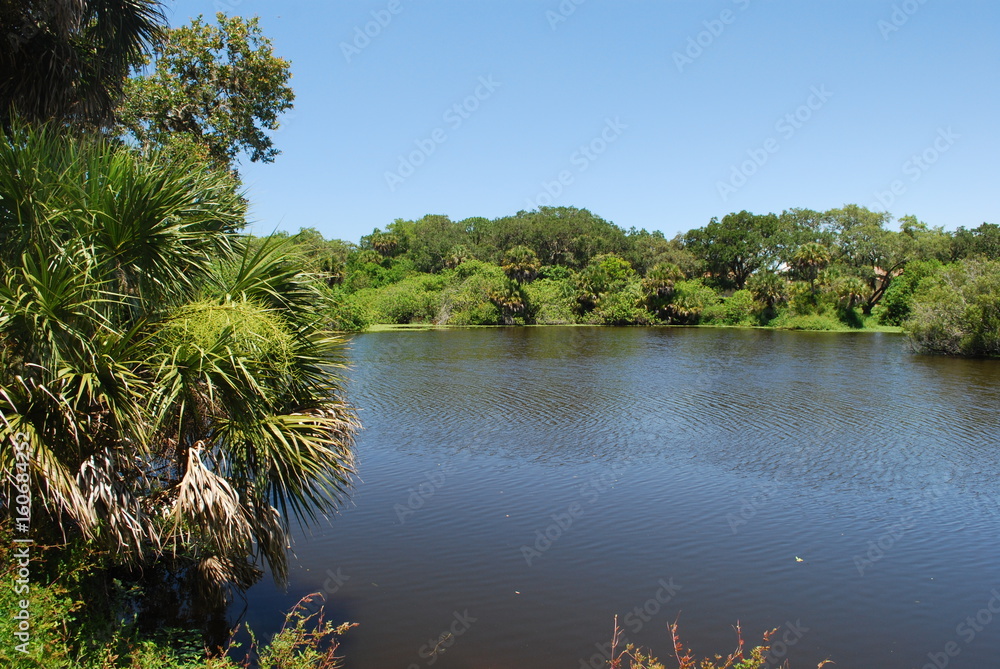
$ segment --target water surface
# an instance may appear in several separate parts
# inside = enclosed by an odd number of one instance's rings
[[[665,659],[671,647],[665,625],[678,618],[687,643],[703,655],[732,649],[737,619],[749,641],[766,629],[779,628],[778,658],[804,669],[830,658],[840,667],[920,668],[937,658],[953,669],[999,666],[1000,628],[988,606],[1000,610],[1000,430],[1000,362],[923,357],[908,353],[899,335],[670,328],[626,329],[572,327],[369,333],[352,338],[350,397],[361,408],[365,428],[358,445],[361,479],[351,504],[327,525],[296,535],[289,592],[265,582],[250,590],[245,618],[258,632],[274,632],[284,611],[305,593],[326,589],[329,618],[359,622],[341,647],[351,668],[598,667],[616,613],[630,641],[650,646]]]

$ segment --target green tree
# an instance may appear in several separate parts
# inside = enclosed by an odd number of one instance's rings
[[[383,257],[391,257],[397,254],[401,248],[400,240],[398,235],[391,233],[385,233],[377,230],[367,237],[367,241],[373,249]]]
[[[747,287],[756,302],[763,306],[762,317],[765,321],[774,317],[779,306],[787,302],[789,298],[789,286],[787,281],[777,273],[769,271],[759,271],[749,278]]]
[[[208,24],[199,15],[189,25],[167,31],[152,60],[147,57],[139,74],[128,81],[120,114],[123,133],[146,148],[169,145],[185,150],[200,150],[218,166],[234,168],[241,154],[247,155],[251,161],[271,162],[279,152],[267,131],[277,130],[279,116],[292,107],[294,95],[288,84],[291,75],[289,62],[274,55],[271,42],[261,32],[257,18],[229,17],[219,12],[216,26]]]
[[[944,266],[938,260],[917,260],[907,264],[902,274],[894,280],[886,292],[879,306],[877,313],[879,322],[885,325],[901,326],[911,315],[914,299],[920,283],[927,277],[935,275],[941,272]]]
[[[635,271],[627,261],[614,254],[602,254],[592,258],[587,266],[576,275],[577,293],[577,299],[581,309],[585,314],[598,306],[603,296],[621,289],[635,276]]]
[[[684,280],[686,276],[677,265],[669,263],[659,263],[651,270],[642,281],[643,296],[646,308],[658,318],[664,319],[668,317],[667,309],[673,299],[677,282]]]
[[[816,293],[816,282],[820,272],[830,264],[831,254],[827,247],[817,242],[807,242],[799,247],[795,252],[792,258],[791,265],[798,278],[809,282],[812,292]]]
[[[448,251],[445,257],[444,264],[445,268],[452,269],[460,265],[468,260],[474,259],[474,256],[469,247],[463,244],[457,244]]]
[[[125,82],[131,68],[140,62],[159,39],[165,19],[162,13],[162,3],[156,0],[4,0],[0,5],[0,111],[0,127],[8,129],[16,115],[30,122],[60,121],[92,126],[109,126],[122,96]]]
[[[941,227],[931,227],[914,216],[908,215],[899,219],[901,233],[910,240],[912,260],[930,260],[947,261],[951,258],[952,236]]]
[[[314,228],[300,228],[299,232],[289,237],[291,247],[297,254],[302,263],[304,268],[318,277],[328,286],[341,285],[345,279],[347,259],[356,248],[354,244],[336,239],[326,240],[320,232]],[[277,233],[273,236],[284,236],[284,233]]]
[[[672,324],[688,325],[700,323],[704,313],[719,304],[720,300],[719,294],[700,279],[694,279],[677,282],[670,304],[666,308],[667,321]]]
[[[986,356],[1000,356],[1000,261],[969,259],[946,267],[943,272],[922,281],[915,296],[911,317],[904,326],[914,348],[921,352],[951,355]]]
[[[427,215],[416,221],[396,220],[387,227],[387,232],[398,236],[404,256],[411,260],[417,271],[430,273],[439,272],[446,267],[450,252],[455,246],[467,244],[468,234],[463,224],[454,222],[446,215]]]
[[[537,256],[530,248],[523,246],[516,246],[505,253],[501,267],[505,274],[512,280],[519,284],[527,283],[531,281],[537,276],[540,266]]]
[[[583,268],[596,255],[611,253],[622,255],[630,249],[625,232],[617,226],[596,216],[587,210],[570,207],[542,207],[537,211],[521,211],[514,215],[490,221],[483,219],[475,219],[467,230],[477,247],[477,257],[500,263],[504,253],[515,246],[526,246],[532,249],[544,265],[562,265],[574,268]]]
[[[289,514],[306,521],[334,509],[348,489],[353,469],[354,412],[344,401],[339,375],[341,342],[327,332],[316,307],[323,301],[315,282],[287,259],[287,241],[245,246],[236,231],[244,224],[245,205],[221,172],[203,169],[193,160],[153,153],[141,158],[131,149],[92,137],[72,138],[49,129],[19,130],[0,145],[0,380],[0,471],[5,487],[15,481],[14,443],[29,443],[31,482],[47,518],[69,538],[87,540],[113,563],[168,566],[201,583],[201,590],[220,597],[227,586],[246,587],[256,578],[258,561],[265,561],[280,581],[285,577]]]
[[[783,262],[789,262],[791,256],[799,246],[811,242],[819,243],[828,248],[832,247],[835,237],[831,218],[824,213],[809,209],[801,208],[795,208],[783,211],[780,217],[782,227],[788,231],[788,244],[782,255]]]
[[[691,251],[685,248],[682,234],[668,240],[661,231],[649,232],[645,229],[639,230],[633,228],[628,231],[627,241],[630,248],[622,255],[629,261],[639,274],[644,276],[657,265],[663,263],[677,265],[688,277],[697,274],[700,268],[700,262]]]
[[[979,257],[990,260],[1000,260],[1000,225],[988,223],[984,223],[971,231],[963,227],[958,228],[953,236],[951,254],[952,259],[961,259],[975,257]]]
[[[490,292],[489,299],[500,311],[502,325],[514,325],[516,317],[523,314],[528,306],[527,296],[520,282],[508,279],[500,288]]]
[[[845,276],[836,280],[832,286],[833,291],[836,297],[838,305],[845,310],[851,310],[863,303],[867,296],[868,292],[868,288],[862,280],[853,276]]]
[[[899,275],[906,263],[914,257],[912,238],[902,233],[886,229],[885,225],[891,218],[890,214],[874,212],[856,205],[845,205],[845,207],[826,212],[838,234],[837,238],[840,251],[840,262],[869,286],[868,295],[862,306],[865,314],[869,314],[881,299],[895,277]]]
[[[746,211],[725,215],[721,221],[715,218],[705,227],[689,231],[685,236],[685,246],[704,262],[707,269],[721,285],[742,289],[751,275],[758,270],[772,267],[780,259],[780,250],[787,242],[787,235],[778,216],[774,214],[756,215]]]

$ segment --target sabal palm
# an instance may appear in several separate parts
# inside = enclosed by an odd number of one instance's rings
[[[537,276],[540,268],[540,263],[536,254],[531,248],[524,246],[516,246],[505,252],[501,265],[502,269],[509,278],[519,284],[530,282]]]
[[[659,263],[642,279],[642,286],[646,308],[660,318],[665,318],[669,317],[668,309],[675,292],[677,282],[684,280],[685,276],[678,266],[672,263]]]
[[[4,43],[0,53],[0,124],[7,126],[14,114],[34,121],[57,120],[103,125],[109,121],[120,96],[129,70],[156,41],[165,22],[160,0],[0,0],[0,39]]]
[[[287,261],[277,241],[244,250],[236,231],[243,221],[244,206],[229,177],[189,162],[137,156],[128,149],[92,139],[72,139],[45,129],[17,132],[0,144],[0,465],[10,481],[13,436],[22,432],[31,441],[34,487],[53,520],[125,560],[139,561],[165,554],[190,564],[217,586],[250,584],[256,555],[263,555],[278,578],[284,577],[288,513],[307,519],[334,509],[351,484],[353,436],[358,426],[334,371],[340,364],[341,342],[327,332],[315,313],[320,294],[312,281]]]
[[[828,248],[818,242],[807,242],[799,247],[792,258],[792,265],[799,277],[809,281],[811,289],[816,293],[816,282],[820,272],[831,263],[831,254]]]

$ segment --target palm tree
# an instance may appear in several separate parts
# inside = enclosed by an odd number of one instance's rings
[[[642,287],[644,294],[644,303],[647,309],[659,318],[667,318],[669,306],[675,293],[676,283],[685,279],[685,275],[675,263],[657,263],[642,280]]]
[[[802,278],[809,281],[811,290],[814,295],[817,291],[816,284],[819,273],[831,263],[831,254],[828,248],[818,242],[807,242],[799,247],[794,255],[791,263],[797,274]]]
[[[0,102],[0,125],[8,129],[15,115],[33,121],[59,120],[99,126],[108,125],[119,100],[130,68],[137,64],[159,38],[165,21],[160,0],[0,0]]]
[[[393,257],[400,249],[400,243],[399,236],[393,233],[385,233],[377,231],[370,236],[370,242],[373,249],[383,257]]]
[[[838,304],[844,309],[849,310],[863,303],[870,291],[865,281],[857,277],[849,276],[839,280],[835,285],[834,289],[836,293]]]
[[[453,269],[465,262],[474,258],[473,254],[467,246],[461,244],[457,244],[450,249],[446,255],[444,261],[444,266],[449,269]]]
[[[524,246],[514,246],[504,254],[501,267],[508,278],[520,284],[532,281],[537,275],[540,268],[540,264],[537,256],[531,248]]]
[[[773,311],[778,305],[788,301],[788,283],[779,275],[770,271],[759,271],[750,277],[747,283],[747,289],[751,291],[754,300],[764,305],[766,309]]]
[[[514,325],[516,315],[526,312],[528,302],[523,288],[519,282],[507,279],[502,286],[489,293],[489,299],[497,308],[500,312],[501,325]]]
[[[244,220],[244,203],[225,172],[206,171],[192,161],[158,155],[141,158],[129,149],[94,138],[72,139],[45,128],[18,130],[0,145],[0,477],[7,487],[17,481],[12,444],[30,442],[32,485],[54,527],[88,542],[116,563],[144,564],[163,558],[209,585],[208,591],[221,598],[226,586],[247,587],[257,576],[261,558],[280,581],[286,576],[287,520],[292,515],[306,522],[336,509],[349,490],[353,469],[353,441],[358,425],[335,370],[343,367],[341,341],[327,332],[316,310],[323,294],[301,269],[285,259],[291,255],[280,240],[247,246],[236,232]]]

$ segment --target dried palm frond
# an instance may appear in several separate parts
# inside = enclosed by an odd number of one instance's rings
[[[249,553],[252,538],[250,525],[245,516],[238,494],[227,480],[210,471],[200,459],[205,443],[199,442],[188,450],[186,471],[177,488],[176,498],[171,514],[172,524],[169,531],[171,535],[179,535],[189,541],[195,539],[208,542],[222,555],[245,555]]]
[[[196,592],[203,603],[213,607],[225,605],[227,591],[232,587],[242,590],[246,590],[260,579],[261,572],[243,560],[238,560],[212,555],[202,559],[197,563],[193,574],[196,579]]]
[[[105,450],[84,461],[76,477],[79,488],[90,506],[102,522],[100,529],[111,533],[105,539],[127,559],[135,559],[143,553],[144,542],[150,541],[156,547],[159,543],[159,538],[152,523],[145,516],[140,499],[136,495],[136,491],[126,484],[126,479],[135,484],[142,480],[142,476],[120,461],[115,453],[109,450]]]

